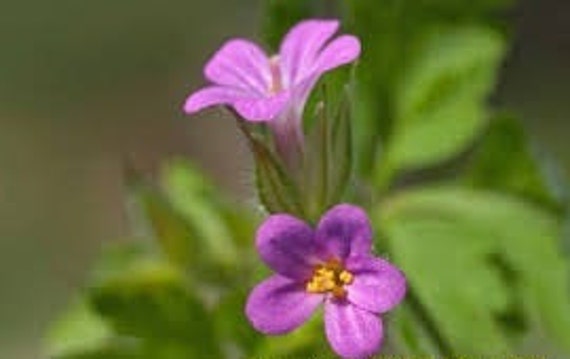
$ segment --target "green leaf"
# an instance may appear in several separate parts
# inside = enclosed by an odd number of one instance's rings
[[[224,217],[225,206],[218,194],[200,173],[189,162],[182,160],[173,160],[165,165],[161,174],[162,185],[165,195],[173,209],[180,215],[191,229],[193,239],[197,241],[197,245],[203,247],[208,254],[208,259],[214,263],[230,266],[236,263],[238,258],[233,236]]]
[[[330,118],[332,119],[330,127],[330,138],[329,172],[329,189],[326,204],[329,206],[341,202],[353,175],[354,165],[353,140],[353,135],[352,126],[353,122],[351,97],[353,88],[349,87],[345,87],[344,95],[340,100],[335,112],[329,113]]]
[[[253,283],[247,285],[242,281],[239,288],[227,293],[221,300],[215,310],[213,319],[215,323],[217,331],[222,340],[237,348],[244,358],[251,358],[259,344],[263,342],[265,336],[261,333],[256,331],[245,316],[244,305]]]
[[[298,22],[313,15],[315,2],[312,0],[267,0],[265,3],[265,19],[263,31],[264,37],[269,46],[275,51],[279,48],[279,45],[283,37],[292,26]]]
[[[188,289],[180,273],[173,267],[155,259],[142,257],[125,263],[120,271],[107,271],[105,275],[100,274],[89,292],[89,297],[95,311],[106,320],[119,335],[141,339],[152,350],[184,352],[187,357],[207,355],[217,357],[219,351],[209,316],[203,305]],[[166,358],[175,356],[166,355]]]
[[[146,340],[140,340],[133,338],[116,337],[96,348],[88,348],[82,351],[72,353],[51,358],[64,359],[178,359],[182,358],[193,357],[194,353],[188,350],[188,348],[181,344],[163,342],[159,343]]]
[[[529,325],[543,329],[557,345],[570,353],[570,305],[568,269],[557,243],[560,232],[559,223],[549,214],[514,198],[489,192],[465,190],[453,188],[434,188],[401,193],[382,205],[378,225],[387,235],[396,263],[402,266],[414,290],[448,343],[459,354],[492,354],[512,352],[513,338]]]
[[[47,353],[50,358],[61,357],[73,354],[87,351],[96,350],[103,346],[112,335],[112,331],[104,321],[99,317],[92,310],[87,304],[85,298],[80,298],[74,302],[58,320],[51,327],[46,337],[46,349]]]
[[[564,194],[560,187],[564,187],[561,171],[551,171],[544,157],[540,157],[536,147],[531,141],[520,122],[514,116],[507,114],[502,114],[494,117],[465,175],[466,184],[476,188],[491,189],[515,194],[554,209],[561,209]]]
[[[283,163],[275,155],[266,144],[266,142],[260,138],[243,123],[238,122],[243,134],[245,135],[255,160],[256,187],[260,202],[269,213],[279,213],[283,212],[292,214],[305,219],[305,209],[302,204],[298,186],[292,176],[288,174]]]
[[[425,327],[423,322],[418,318],[408,300],[400,305],[394,312],[390,314],[390,319],[389,326],[392,339],[397,349],[398,354],[405,355],[432,355],[443,356],[443,354],[430,336],[432,334]]]
[[[303,167],[304,178],[301,188],[303,192],[303,197],[310,221],[316,221],[332,205],[341,202],[352,175],[353,169],[352,139],[350,105],[347,90],[341,99],[334,95],[329,96],[328,91],[324,90],[321,103],[315,110],[314,122],[309,135],[306,139],[305,152]]]
[[[142,349],[138,341],[134,341],[129,338],[116,338],[93,348],[89,347],[82,350],[58,355],[50,356],[53,359],[165,359],[167,358],[154,356],[152,357],[146,356]]]
[[[312,358],[320,356],[326,357],[331,353],[330,346],[325,343],[325,336],[323,332],[322,323],[323,319],[322,315],[314,315],[302,326],[289,334],[282,336],[276,336],[266,337],[264,341],[259,346],[252,357],[257,358],[273,358],[277,359],[298,358]]]
[[[486,28],[466,27],[462,28],[450,28],[432,33],[422,42],[397,88],[395,102],[395,121],[393,137],[389,145],[386,161],[395,170],[413,169],[432,165],[450,158],[466,148],[480,132],[486,119],[485,101],[495,83],[495,75],[504,51],[504,42],[501,36],[495,32]]]
[[[192,265],[195,265],[195,259],[204,257],[209,253],[205,253],[204,246],[201,246],[196,234],[180,214],[176,212],[172,206],[161,192],[156,189],[149,186],[139,185],[137,191],[137,196],[146,218],[163,252],[171,262],[183,268],[187,268]]]
[[[361,39],[365,49],[362,54],[357,71],[358,84],[358,95],[355,102],[354,117],[355,150],[358,172],[367,177],[380,170],[375,168],[380,156],[384,156],[386,149],[394,134],[394,127],[397,120],[396,97],[397,88],[402,80],[409,72],[409,61],[417,44],[424,42],[427,34],[433,32],[433,28],[472,26],[488,27],[504,31],[505,18],[502,13],[514,0],[486,0],[466,2],[461,0],[430,0],[426,1],[408,0],[361,0],[342,2],[348,16],[346,26]]]

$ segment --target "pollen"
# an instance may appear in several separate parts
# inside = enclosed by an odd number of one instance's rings
[[[351,284],[353,280],[353,274],[346,270],[339,261],[333,260],[315,267],[311,279],[307,282],[306,287],[307,292],[312,293],[331,293],[336,298],[340,299],[346,297],[346,291],[345,286]]]

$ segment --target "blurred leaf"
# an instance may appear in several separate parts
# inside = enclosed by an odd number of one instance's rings
[[[564,199],[561,188],[565,185],[557,182],[563,182],[561,171],[552,171],[548,169],[544,158],[539,158],[535,147],[519,121],[513,115],[503,114],[494,117],[466,175],[466,181],[468,185],[478,188],[492,189],[504,192],[509,192],[529,199],[559,210]]]
[[[505,290],[498,281],[485,261],[492,249],[488,241],[480,241],[481,233],[464,225],[435,220],[398,218],[394,223],[385,223],[395,260],[401,265],[409,280],[412,287],[416,290],[421,301],[435,321],[443,336],[456,353],[473,354],[505,354],[511,351],[501,327],[494,321],[494,315],[506,310],[507,300]],[[479,346],[482,342],[486,343],[483,349]]]
[[[67,356],[67,355],[89,351],[98,349],[105,344],[112,335],[112,331],[101,318],[96,315],[87,304],[84,299],[79,299],[73,303],[59,319],[53,324],[48,333],[46,339],[46,350],[50,358]]]
[[[91,280],[96,283],[98,282],[107,280],[107,278],[115,276],[117,273],[121,273],[133,263],[137,262],[142,258],[152,258],[153,255],[150,249],[146,244],[139,241],[129,240],[130,241],[116,242],[104,246],[102,253],[97,260],[92,271]]]
[[[398,354],[405,355],[432,355],[443,356],[440,350],[430,337],[431,333],[427,330],[421,321],[414,313],[408,296],[406,301],[401,304],[390,316],[390,334],[398,351]]]
[[[396,92],[396,118],[393,137],[385,159],[394,170],[411,169],[432,165],[456,155],[468,145],[481,130],[486,116],[485,101],[495,83],[495,75],[504,50],[503,39],[496,33],[488,29],[471,27],[472,28],[453,28],[432,33],[422,42]]]
[[[57,359],[175,359],[188,358],[190,354],[188,350],[184,345],[164,342],[159,343],[131,338],[116,337],[112,339],[96,348],[91,348],[65,355],[57,356]]]
[[[425,15],[448,21],[454,19],[463,21],[474,20],[492,22],[492,15],[500,15],[499,11],[515,4],[516,0],[482,0],[467,2],[460,0],[426,0],[417,6],[418,10],[421,10],[432,13]]]
[[[173,267],[150,258],[139,258],[130,263],[126,263],[123,269],[113,274],[109,272],[105,277],[99,277],[96,283],[89,291],[91,302],[97,313],[110,323],[118,334],[141,339],[148,347],[144,350],[184,352],[186,357],[206,355],[216,357],[219,350],[209,317],[200,301],[186,288],[182,277]],[[176,356],[166,355],[161,357],[167,358]]]
[[[322,315],[313,315],[310,319],[299,328],[287,335],[266,337],[262,344],[258,348],[252,357],[259,358],[273,358],[277,359],[298,358],[313,358],[321,356],[327,357],[331,351],[330,347],[325,341],[325,335],[322,323],[323,319]]]
[[[149,186],[139,186],[137,193],[147,219],[151,226],[155,237],[158,241],[165,255],[174,263],[182,268],[186,268],[194,264],[192,259],[201,258],[206,254],[204,250],[204,246],[200,246],[200,242],[186,221],[173,209],[171,204],[166,199],[163,194]]]
[[[349,17],[347,24],[349,30],[359,37],[364,47],[356,72],[357,83],[355,88],[353,125],[356,165],[358,172],[367,176],[372,172],[374,161],[379,145],[384,145],[390,134],[393,120],[392,95],[394,88],[395,80],[399,75],[402,69],[405,49],[409,44],[412,32],[404,30],[408,25],[419,24],[412,21],[406,21],[413,13],[413,6],[406,1],[398,0],[385,0],[380,2],[376,0],[345,1]]]
[[[208,259],[213,262],[231,266],[238,260],[237,253],[232,234],[229,229],[224,217],[224,206],[215,190],[198,171],[189,162],[182,160],[174,160],[165,165],[162,172],[162,182],[165,195],[173,209],[177,212],[190,228],[192,232],[192,236],[197,242],[196,246],[203,247],[209,255]]]
[[[121,338],[118,338],[101,344],[100,346],[92,348],[90,347],[81,350],[63,354],[52,356],[49,358],[56,359],[166,359],[161,357],[151,357],[145,356],[138,342],[137,341],[125,340]]]
[[[48,349],[51,357],[59,359],[170,359],[220,357],[218,334],[215,333],[211,315],[207,313],[202,303],[189,290],[180,273],[173,267],[156,259],[136,243],[117,246],[106,250],[95,270],[94,283],[88,292],[88,304],[84,301],[77,303],[54,327],[49,336]]]
[[[358,88],[354,112],[355,153],[357,154],[357,170],[367,177],[376,170],[374,165],[378,163],[378,156],[382,156],[386,151],[386,144],[390,142],[394,132],[394,122],[397,121],[396,95],[398,84],[409,72],[409,59],[414,57],[414,47],[425,40],[427,33],[432,33],[434,28],[460,28],[464,26],[476,26],[504,30],[505,17],[499,12],[514,2],[513,0],[487,0],[468,2],[461,0],[430,0],[426,1],[408,0],[361,0],[342,2],[347,10],[349,30],[359,36],[365,47],[357,70]]]
[[[352,136],[350,106],[347,91],[342,98],[329,97],[327,91],[324,91],[323,100],[315,110],[314,121],[310,134],[306,139],[305,154],[303,166],[304,177],[302,186],[304,203],[311,220],[315,221],[332,205],[341,202],[350,180],[353,170]]]
[[[353,120],[351,109],[352,108],[353,88],[345,86],[344,96],[339,99],[335,112],[329,113],[329,117],[332,119],[330,127],[330,142],[329,169],[330,173],[329,178],[329,190],[326,202],[328,206],[338,203],[342,200],[353,174],[354,164],[352,120]]]
[[[280,43],[283,37],[293,25],[306,18],[310,18],[314,13],[314,6],[315,2],[312,0],[267,0],[265,3],[265,18],[263,32],[265,40],[273,51],[277,52]]]
[[[570,305],[568,269],[556,243],[561,230],[558,222],[549,214],[513,198],[488,192],[463,190],[452,188],[436,188],[401,193],[383,205],[378,226],[387,233],[395,259],[405,271],[414,290],[445,338],[456,352],[464,354],[491,354],[511,352],[507,333],[511,326],[530,324],[543,328],[554,342],[569,352]],[[524,308],[517,308],[521,302]]]
[[[202,284],[228,281],[230,272],[226,263],[215,256],[210,249],[210,245],[203,243],[208,240],[203,238],[204,232],[200,231],[179,212],[166,197],[164,193],[149,184],[139,183],[133,187],[134,198],[138,205],[136,209],[142,209],[138,226],[145,225],[157,243],[149,242],[148,250],[156,249],[154,245],[158,245],[160,251],[171,264],[190,274],[192,282]],[[106,261],[109,254],[102,257]],[[118,265],[124,265],[121,261]],[[105,269],[106,266],[99,266]],[[140,254],[136,252],[132,255]]]
[[[242,282],[240,288],[226,294],[216,308],[214,317],[215,325],[220,337],[225,341],[237,349],[242,355],[239,357],[247,358],[251,358],[258,345],[263,341],[265,336],[254,329],[247,319],[245,315],[244,307],[250,286],[246,285]]]
[[[329,186],[331,160],[330,155],[331,142],[330,133],[330,120],[327,116],[324,102],[320,102],[316,109],[314,122],[309,136],[306,136],[305,145],[305,154],[303,164],[303,179],[301,187],[302,192],[302,196],[305,200],[309,221],[316,221],[326,208],[326,203]]]
[[[247,252],[251,252],[253,249],[252,245],[254,241],[254,235],[257,223],[259,221],[258,217],[258,213],[255,213],[247,208],[236,206],[231,206],[226,208],[223,214],[229,230],[232,234],[235,242],[242,251],[240,254],[240,262],[242,259],[243,251]]]

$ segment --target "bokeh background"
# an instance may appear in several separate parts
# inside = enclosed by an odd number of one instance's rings
[[[102,244],[128,236],[124,197],[123,170],[126,162],[152,177],[163,159],[178,155],[190,156],[226,193],[244,201],[251,197],[248,154],[231,118],[218,110],[188,119],[179,110],[187,94],[202,84],[201,66],[222,41],[231,36],[256,37],[263,0],[169,0],[77,1],[3,0],[0,6],[0,359],[41,359],[41,334],[83,283],[90,264]],[[532,136],[557,157],[566,168],[570,168],[570,102],[570,2],[563,0],[523,0],[506,15],[512,21],[514,41],[492,102],[520,113]]]

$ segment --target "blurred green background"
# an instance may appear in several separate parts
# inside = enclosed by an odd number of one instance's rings
[[[189,156],[224,189],[246,202],[251,198],[248,153],[231,119],[216,110],[190,119],[183,116],[180,109],[186,95],[203,83],[201,65],[225,38],[236,36],[256,38],[263,1],[196,0],[85,1],[3,1],[0,13],[0,199],[0,358],[17,359],[40,358],[41,334],[84,281],[87,271],[101,244],[128,235],[123,189],[123,168],[127,162],[149,175],[154,174],[162,159],[178,154]],[[513,21],[514,42],[501,76],[501,83],[492,101],[518,111],[534,137],[570,168],[569,124],[570,62],[570,3],[563,0],[530,1],[524,0],[506,15]]]

